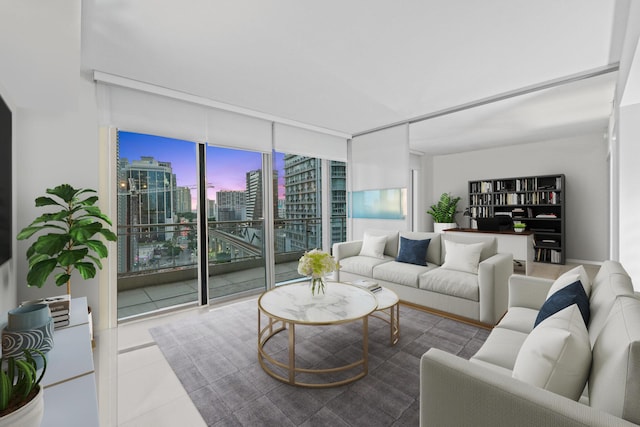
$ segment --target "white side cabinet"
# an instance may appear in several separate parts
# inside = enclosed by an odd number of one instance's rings
[[[98,409],[95,374],[87,311],[87,301],[85,297],[72,299],[70,305],[70,325],[54,332],[54,348],[49,352],[47,370],[42,381],[44,388],[44,415],[41,427],[88,427],[99,426]]]

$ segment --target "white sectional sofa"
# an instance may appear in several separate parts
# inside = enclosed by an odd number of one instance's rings
[[[640,300],[634,292],[630,278],[619,263],[606,260],[592,282],[582,286],[584,275],[578,268],[566,273],[555,281],[516,275],[511,277],[509,285],[509,310],[479,350],[469,361],[436,349],[430,349],[421,359],[420,426],[624,426],[640,424]],[[581,286],[589,292],[589,296],[576,294],[567,300],[568,290],[558,299],[555,290],[582,289],[574,285],[577,277]],[[542,320],[538,316],[541,311],[550,316]]]
[[[341,267],[335,275],[337,280],[349,282],[362,279],[374,281],[395,291],[401,300],[494,326],[506,311],[508,294],[508,278],[513,272],[513,258],[511,254],[498,254],[495,237],[482,235],[474,236],[419,232],[408,232],[368,230],[361,240],[333,244],[333,254]],[[416,259],[405,260],[410,244],[416,246],[429,239],[427,251]]]

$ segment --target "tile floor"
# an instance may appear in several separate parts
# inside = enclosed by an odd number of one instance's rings
[[[197,316],[217,308],[216,305],[204,308],[191,308],[146,319],[124,323],[114,330],[102,331],[96,336],[97,348],[94,355],[96,366],[101,425],[123,427],[206,426],[204,422],[179,381],[155,344],[148,331],[154,326],[189,316]],[[535,263],[534,276],[555,278],[564,271],[572,268],[575,264],[560,266]],[[586,268],[592,278],[599,266]]]

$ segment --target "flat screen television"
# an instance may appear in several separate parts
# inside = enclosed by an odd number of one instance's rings
[[[12,257],[12,163],[12,116],[11,111],[0,95],[0,266]]]

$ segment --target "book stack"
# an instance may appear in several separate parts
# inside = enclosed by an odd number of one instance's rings
[[[70,311],[70,295],[61,295],[61,296],[45,298],[43,299],[25,302],[21,305],[34,304],[44,304],[48,305],[54,322],[54,330],[69,325],[70,319],[69,315]]]
[[[376,292],[381,290],[382,289],[380,285],[376,282],[371,281],[362,279],[358,280],[356,280],[350,283],[352,284],[368,290],[372,292]]]

